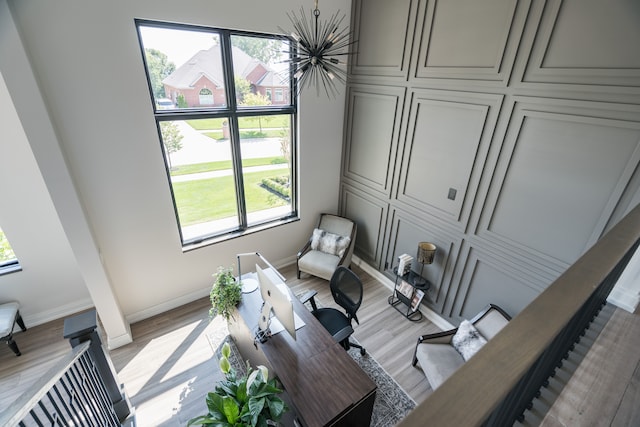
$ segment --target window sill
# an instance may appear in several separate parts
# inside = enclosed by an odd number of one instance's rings
[[[243,231],[238,231],[205,239],[195,243],[184,245],[182,249],[183,253],[189,252],[193,250],[212,245],[233,239],[259,232],[284,225],[294,222],[299,221],[300,217],[296,215],[292,217],[255,226]]]
[[[0,267],[0,276],[13,273],[15,272],[22,271],[22,266],[18,263],[3,267]]]

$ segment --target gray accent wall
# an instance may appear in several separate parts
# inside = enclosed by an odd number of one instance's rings
[[[640,200],[640,6],[640,2],[627,0],[512,1],[354,0],[352,11],[355,54],[350,61],[346,101],[340,212],[358,221],[357,256],[387,275],[401,253],[416,256],[418,241],[432,241],[438,248],[434,264],[424,267],[424,276],[433,283],[423,304],[453,321],[472,316],[488,303],[496,303],[515,316]]]

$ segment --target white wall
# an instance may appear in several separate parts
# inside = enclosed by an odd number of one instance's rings
[[[212,274],[219,265],[234,263],[236,253],[258,250],[277,264],[291,261],[313,227],[321,211],[337,212],[344,100],[317,97],[314,91],[303,94],[300,104],[300,203],[301,221],[184,253],[181,246],[155,125],[133,18],[152,19],[278,33],[278,26],[290,28],[286,12],[313,5],[292,0],[219,2],[203,1],[140,1],[92,2],[9,1],[12,14],[76,189],[119,306],[128,320],[138,320],[208,294]],[[327,0],[320,5],[325,17],[339,8],[348,14],[351,2],[343,0]],[[7,88],[14,99],[25,93],[25,89],[16,78]],[[3,225],[14,244],[24,247],[10,227]],[[31,254],[28,249],[19,255],[21,260],[30,260]],[[0,276],[0,288],[6,279]],[[49,309],[59,306],[55,301]]]
[[[22,304],[21,313],[28,327],[93,305],[66,237],[44,183],[4,81],[0,73],[0,125],[2,132],[0,143],[1,162],[0,173],[0,222],[22,266],[22,271],[0,276],[0,301],[16,300]]]

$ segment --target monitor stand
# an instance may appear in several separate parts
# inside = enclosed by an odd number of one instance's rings
[[[271,335],[271,332],[269,327],[271,321],[270,319],[272,308],[271,304],[267,302],[264,302],[262,308],[258,323],[258,329],[255,338],[261,343],[265,343]]]

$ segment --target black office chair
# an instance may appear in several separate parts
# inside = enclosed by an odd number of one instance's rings
[[[301,298],[302,303],[309,301],[312,306],[312,313],[328,331],[333,337],[338,342],[347,350],[351,347],[359,348],[362,355],[366,355],[366,350],[360,345],[350,342],[349,338],[354,331],[351,325],[352,318],[359,324],[356,313],[361,304],[363,296],[363,287],[362,283],[356,274],[345,266],[341,266],[336,269],[331,278],[330,283],[330,288],[335,302],[345,310],[345,314],[334,308],[318,308],[314,298],[317,293],[316,291],[310,291]]]

